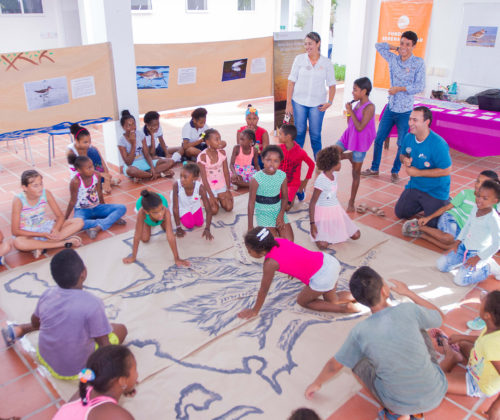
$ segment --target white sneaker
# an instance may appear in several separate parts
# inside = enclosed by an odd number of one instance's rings
[[[172,160],[177,163],[180,162],[181,162],[182,157],[183,156],[179,154],[181,153],[175,152],[172,156]]]
[[[500,267],[496,262],[496,261],[492,259],[488,264],[489,264],[490,270],[490,274],[494,276],[497,280],[500,280]]]

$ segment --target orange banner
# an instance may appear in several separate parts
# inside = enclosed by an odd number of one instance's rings
[[[386,42],[392,45],[398,45],[403,32],[410,30],[416,33],[419,38],[416,46],[413,52],[414,55],[424,58],[428,31],[432,10],[433,0],[382,0],[380,14],[378,37],[377,42]],[[374,87],[385,88],[390,88],[390,78],[389,74],[388,63],[377,53],[376,55],[374,77]]]

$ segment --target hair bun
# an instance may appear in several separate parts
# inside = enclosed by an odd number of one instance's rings
[[[70,127],[70,133],[74,135],[82,128],[78,123],[72,123]]]
[[[247,108],[251,108],[253,106],[250,104],[248,104]]]
[[[126,109],[122,111],[121,114],[122,117],[128,116],[132,116],[131,115],[128,109]]]
[[[145,190],[142,190],[140,194],[141,194],[142,197],[147,197],[150,193],[147,189],[143,189]]]

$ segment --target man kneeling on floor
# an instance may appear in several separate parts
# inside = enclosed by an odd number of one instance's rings
[[[436,360],[430,338],[425,330],[442,324],[443,314],[436,306],[409,290],[405,283],[391,279],[393,285],[390,289],[378,273],[364,265],[355,271],[350,281],[350,290],[356,301],[370,308],[372,315],[355,326],[338,352],[328,361],[312,384],[308,386],[305,392],[306,398],[311,399],[321,386],[345,366],[349,367],[369,390],[383,407],[379,415],[379,419],[396,420],[411,420],[424,418],[422,414],[439,406],[447,390],[447,379]],[[391,290],[414,301],[391,306],[388,301]]]

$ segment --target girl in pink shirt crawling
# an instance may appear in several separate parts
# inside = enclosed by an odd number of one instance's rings
[[[269,229],[261,227],[256,227],[245,234],[245,244],[250,255],[255,258],[265,257],[261,284],[254,307],[245,309],[237,315],[241,318],[251,318],[257,316],[265,300],[275,274],[277,271],[298,279],[305,284],[297,298],[297,302],[300,306],[317,311],[347,313],[360,312],[349,291],[337,292],[336,287],[341,267],[337,259],[327,253],[311,251],[283,238],[274,238]]]

